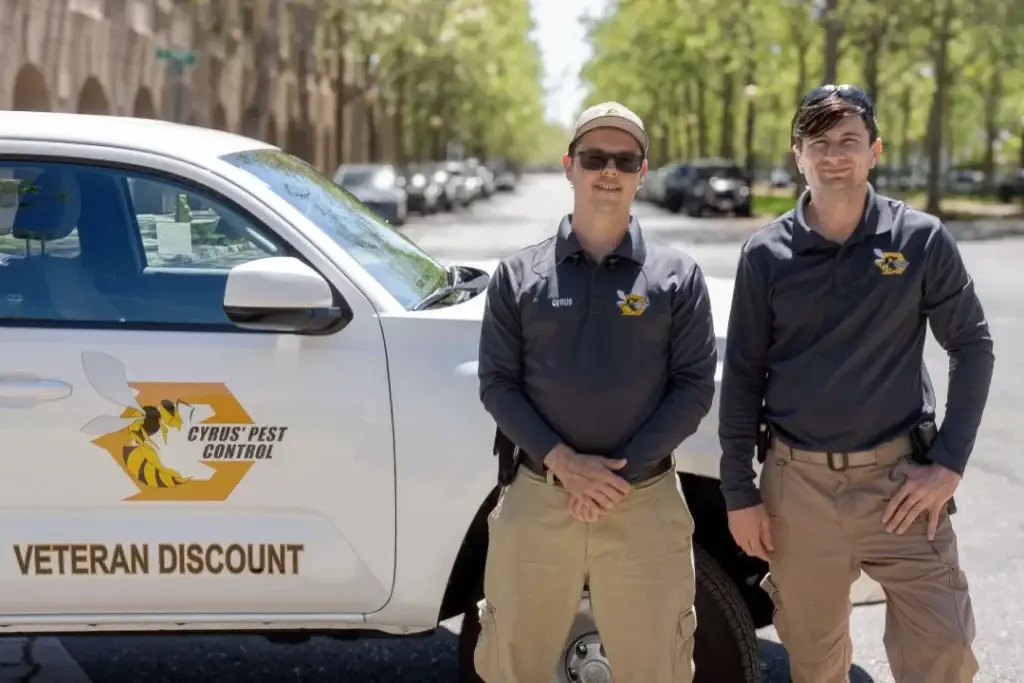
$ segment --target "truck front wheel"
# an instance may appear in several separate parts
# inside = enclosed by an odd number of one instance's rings
[[[699,546],[694,547],[697,586],[696,599],[697,627],[694,652],[695,670],[694,683],[760,683],[761,676],[755,627],[741,596],[731,579],[711,555]],[[589,605],[589,598],[584,594],[576,620],[571,629],[558,665],[552,677],[552,683],[585,683],[589,680],[610,681],[609,669]],[[464,616],[459,638],[460,683],[484,683],[474,670],[474,652],[480,630],[479,618],[475,602]],[[478,585],[475,595],[477,600],[482,599],[482,588]],[[569,675],[570,668],[576,672],[575,678]]]

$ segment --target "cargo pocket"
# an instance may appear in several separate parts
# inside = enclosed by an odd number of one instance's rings
[[[695,632],[697,624],[697,616],[693,607],[681,612],[678,618],[674,649],[673,683],[691,683],[694,675],[694,667],[693,656]]]
[[[497,640],[497,627],[494,606],[485,599],[479,608],[480,633],[474,653],[474,664],[478,675],[488,683],[492,683],[498,680],[499,668],[499,644]]]
[[[956,644],[962,647],[969,648],[976,637],[976,626],[970,594],[970,586],[966,573],[958,566],[948,567],[949,591],[951,604],[950,613],[943,617],[951,621],[947,627],[950,632],[950,641],[959,640]]]
[[[772,622],[781,641],[786,642],[789,634],[786,616],[780,595],[778,587],[773,580],[769,572],[761,581],[760,586],[768,595],[773,607]]]

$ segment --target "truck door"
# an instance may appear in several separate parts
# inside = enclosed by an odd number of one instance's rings
[[[7,208],[0,211],[0,273],[5,297],[0,313],[5,349],[0,386],[0,437],[5,445],[0,551],[8,557],[0,570],[0,591],[5,615],[86,614],[206,614],[363,613],[381,608],[390,596],[394,561],[394,455],[386,357],[379,325],[369,302],[319,257],[308,261],[341,291],[356,315],[340,333],[318,337],[241,331],[229,324],[221,304],[230,267],[270,256],[305,254],[257,206],[227,183],[162,159],[148,171],[118,163],[118,151],[85,149],[79,161],[68,160],[66,145],[60,157],[0,159]]]

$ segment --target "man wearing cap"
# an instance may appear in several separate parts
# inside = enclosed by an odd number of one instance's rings
[[[490,282],[479,345],[480,398],[502,432],[521,449],[518,475],[502,492],[489,520],[489,543],[475,667],[485,683],[546,683],[557,666],[586,585],[603,646],[569,653],[572,666],[609,666],[616,683],[691,683],[695,585],[692,545],[693,522],[676,475],[672,453],[698,426],[710,409],[715,388],[716,342],[709,298],[702,271],[693,259],[676,249],[647,242],[630,206],[647,168],[648,137],[640,118],[621,104],[609,102],[586,109],[578,120],[563,163],[574,197],[572,212],[562,218],[555,235],[502,259]]]

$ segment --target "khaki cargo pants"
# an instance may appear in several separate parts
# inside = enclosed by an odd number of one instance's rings
[[[966,577],[960,566],[956,535],[947,512],[941,517],[934,541],[927,538],[927,518],[924,514],[902,535],[886,532],[882,519],[884,510],[905,480],[911,463],[909,439],[902,438],[867,452],[846,454],[850,467],[843,470],[844,454],[834,452],[830,468],[828,454],[797,450],[776,440],[763,466],[760,488],[771,523],[775,552],[762,586],[775,604],[774,625],[788,653],[792,683],[847,683],[853,650],[849,634],[850,588],[862,570],[883,587],[887,600],[884,645],[896,683],[966,683],[972,681],[979,667],[972,649],[976,626]]]
[[[616,683],[691,683],[693,676],[692,651],[696,619],[694,610],[695,582],[692,540],[694,524],[674,470],[639,484],[612,510],[596,523],[579,522],[571,518],[567,491],[521,466],[517,477],[502,494],[488,520],[490,534],[484,581],[484,599],[480,612],[481,632],[475,653],[476,670],[487,683],[551,683],[580,605],[584,584],[588,582],[594,618]]]

